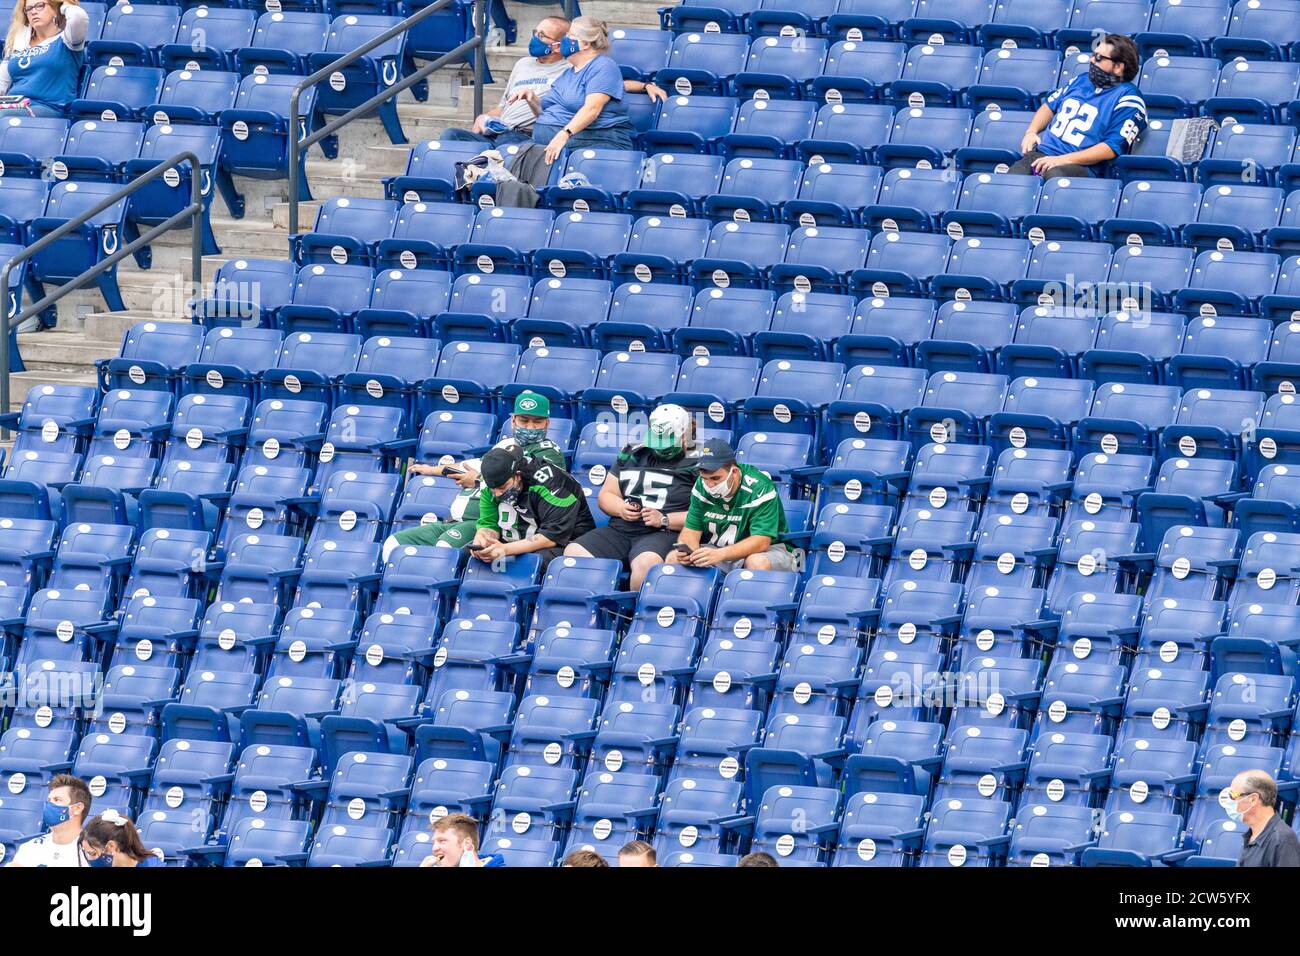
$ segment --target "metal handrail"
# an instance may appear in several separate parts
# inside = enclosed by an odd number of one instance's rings
[[[372,112],[377,106],[423,80],[440,68],[461,59],[469,50],[474,50],[474,107],[476,116],[483,112],[483,89],[486,67],[487,0],[474,0],[474,36],[368,100],[336,118],[299,141],[298,134],[300,117],[299,102],[302,93],[391,39],[410,30],[413,26],[457,0],[437,0],[366,43],[326,65],[298,83],[290,97],[288,176],[289,209],[288,228],[290,236],[298,233],[300,152],[314,145],[354,119]]]
[[[10,399],[9,331],[29,318],[40,313],[66,295],[77,290],[130,255],[189,218],[191,230],[191,283],[196,290],[202,283],[202,221],[203,205],[201,164],[195,152],[183,150],[132,181],[82,214],[67,221],[7,261],[0,269],[0,292],[6,296],[6,306],[0,313],[0,411],[8,414]],[[11,273],[15,268],[88,222],[101,212],[124,199],[186,161],[191,167],[191,199],[189,204],[163,222],[152,227],[126,246],[122,247],[76,277],[22,310],[15,316],[11,316],[7,298]],[[7,428],[0,434],[7,438]]]

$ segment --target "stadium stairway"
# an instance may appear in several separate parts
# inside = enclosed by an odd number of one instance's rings
[[[118,354],[124,332],[141,320],[185,322],[190,230],[174,230],[153,244],[153,267],[142,271],[129,258],[119,266],[118,275],[125,311],[107,312],[102,296],[93,287],[69,294],[58,304],[59,318],[55,328],[19,335],[20,351],[27,371],[12,374],[9,412],[20,410],[29,389],[48,383],[95,384],[94,361]],[[446,127],[471,125],[474,117],[473,76],[468,66],[440,70],[430,78],[428,102],[418,103],[407,93],[400,94],[398,110],[409,144],[392,146],[377,116],[356,121],[340,130],[338,158],[327,161],[315,146],[307,158],[307,178],[315,200],[299,204],[302,231],[310,231],[317,208],[324,199],[342,196],[383,198],[382,178],[404,172],[411,147],[437,137]],[[289,258],[287,180],[261,181],[239,178],[235,181],[246,197],[245,218],[233,219],[219,196],[213,201],[212,226],[222,254],[203,257],[203,280],[210,283],[224,261],[241,258]],[[508,2],[507,7],[519,26],[515,45],[488,47],[488,64],[495,83],[484,88],[485,109],[497,103],[513,64],[527,53],[527,39],[538,21],[559,12],[560,6]],[[582,13],[606,20],[610,27],[658,27],[663,0],[582,0]]]

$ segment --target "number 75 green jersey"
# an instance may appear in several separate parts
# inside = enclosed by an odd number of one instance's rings
[[[685,523],[686,529],[701,531],[701,544],[725,547],[756,535],[768,536],[777,545],[776,539],[788,530],[783,504],[773,481],[752,465],[740,464],[740,487],[729,501],[707,494],[702,480],[697,480],[691,494],[691,499]]]

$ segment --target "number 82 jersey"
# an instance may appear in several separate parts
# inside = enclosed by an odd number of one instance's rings
[[[1107,88],[1095,87],[1084,72],[1066,85],[1049,94],[1044,103],[1056,114],[1040,138],[1038,149],[1046,155],[1061,155],[1105,143],[1119,156],[1127,153],[1147,124],[1145,103],[1134,84],[1126,82]]]

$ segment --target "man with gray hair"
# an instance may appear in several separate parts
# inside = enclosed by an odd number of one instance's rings
[[[1236,775],[1227,791],[1226,811],[1232,820],[1250,828],[1243,836],[1243,843],[1237,867],[1300,867],[1300,840],[1294,830],[1287,826],[1276,812],[1278,789],[1275,780],[1264,770],[1248,770]]]

